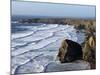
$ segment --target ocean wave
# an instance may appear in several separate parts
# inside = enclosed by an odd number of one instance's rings
[[[31,35],[35,32],[32,31],[27,31],[27,32],[15,33],[14,32],[11,36],[12,41],[14,39],[20,38]]]

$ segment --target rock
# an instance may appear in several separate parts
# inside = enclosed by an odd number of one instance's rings
[[[44,71],[45,72],[56,72],[65,71],[69,71],[82,70],[89,70],[90,68],[90,64],[87,62],[82,60],[78,60],[70,63],[62,63],[64,64],[60,63],[53,62],[47,65]]]

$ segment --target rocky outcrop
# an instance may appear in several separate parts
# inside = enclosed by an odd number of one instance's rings
[[[82,60],[78,60],[70,63],[66,63],[60,64],[62,63],[57,63],[53,62],[47,65],[44,71],[45,72],[56,72],[65,71],[69,71],[82,70],[89,70],[90,68],[90,64],[87,62]]]

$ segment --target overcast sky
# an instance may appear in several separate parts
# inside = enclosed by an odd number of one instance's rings
[[[29,2],[24,2],[12,1],[12,15],[19,15],[34,16],[47,16],[62,17],[71,17],[86,18],[90,18],[95,17],[95,6],[89,6],[75,5],[60,4],[43,3]]]

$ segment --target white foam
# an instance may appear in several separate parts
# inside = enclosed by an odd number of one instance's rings
[[[53,42],[55,42],[60,38],[58,37],[51,37],[53,38],[44,39],[39,42],[38,43],[33,45],[31,44],[30,44],[27,46],[20,48],[16,50],[12,51],[12,56],[15,56],[23,53],[30,50],[34,50],[42,48],[48,45]]]
[[[37,30],[46,30],[58,27],[58,24],[47,24],[37,27]]]
[[[18,39],[15,40],[17,41],[21,41],[25,42],[36,41],[44,39],[48,37],[50,37],[54,34],[50,32],[38,33],[40,32],[38,32],[36,33],[31,36]]]
[[[27,36],[33,34],[33,31],[26,31],[28,32],[17,33],[13,33],[11,36],[12,39],[14,39]]]
[[[17,46],[21,46],[27,44],[24,42],[12,42],[11,44],[13,48]]]
[[[32,59],[37,56],[41,55],[43,52],[34,52],[36,53],[32,52],[32,54],[30,51],[29,53],[17,56],[12,58],[11,62],[12,61],[11,67],[12,69],[12,73],[13,75],[17,67],[26,63],[30,61],[30,59]]]

